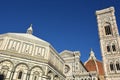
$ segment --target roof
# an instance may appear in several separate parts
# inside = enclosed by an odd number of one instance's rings
[[[98,72],[99,75],[104,75],[103,63],[101,61],[97,60],[95,56],[93,51],[91,50],[89,59],[84,63],[86,64],[84,64],[87,70],[90,71],[94,71]]]
[[[61,52],[60,55],[62,57],[74,57],[74,52],[67,50],[65,50]]]
[[[7,34],[3,34],[3,36],[6,36],[19,39],[27,41],[34,42],[32,43],[39,42],[47,45],[51,45],[46,41],[41,39],[31,34],[23,33],[5,33]]]
[[[49,46],[51,44],[49,43],[48,42],[37,37],[33,35],[32,36],[33,30],[32,29],[32,25],[28,28],[27,33],[6,33],[1,35],[1,36],[5,36],[12,37],[13,38],[22,40],[30,42],[35,43],[41,44]]]
[[[104,75],[104,71],[102,62],[101,62],[97,60],[92,60],[92,59],[88,61],[85,65],[86,69],[89,71],[97,71],[99,75]]]
[[[96,11],[96,15],[97,15],[105,13],[112,11],[114,12],[114,10],[115,12],[114,7],[110,7],[105,9],[99,10]]]

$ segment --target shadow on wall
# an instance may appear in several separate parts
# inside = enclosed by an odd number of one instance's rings
[[[0,75],[0,80],[4,80],[4,75]]]

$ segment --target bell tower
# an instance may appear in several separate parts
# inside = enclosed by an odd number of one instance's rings
[[[119,77],[120,73],[120,43],[118,28],[116,23],[116,19],[114,13],[115,12],[114,7],[111,7],[101,10],[96,11],[97,20],[98,24],[98,30],[100,41],[101,52],[102,56],[105,74],[105,79],[108,80],[116,80],[120,79],[120,75]]]

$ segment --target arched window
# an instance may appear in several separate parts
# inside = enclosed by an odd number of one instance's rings
[[[113,71],[114,70],[114,66],[112,62],[110,64],[110,70]]]
[[[115,45],[112,45],[112,48],[113,52],[117,50],[116,49]]]
[[[33,74],[33,80],[38,80],[39,76],[39,72],[37,71],[36,70]]]
[[[116,65],[117,70],[120,70],[120,65],[118,61],[117,60]]]
[[[23,72],[21,70],[18,74],[18,79],[21,79],[22,77]]]
[[[110,25],[106,25],[108,26],[105,26],[105,31],[106,35],[111,35],[112,34],[111,30]]]
[[[9,67],[7,66],[2,66],[2,68],[0,72],[2,76],[3,75],[5,78],[9,70]]]
[[[37,80],[37,76],[36,77],[35,75],[34,80]]]
[[[108,44],[107,48],[107,52],[110,52],[110,46]]]

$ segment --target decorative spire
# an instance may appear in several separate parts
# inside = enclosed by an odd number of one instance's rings
[[[91,49],[90,55],[89,59],[94,59],[95,61],[96,58],[92,49],[91,47]]]
[[[32,34],[33,33],[32,24],[31,24],[29,28],[27,30],[27,34]]]

